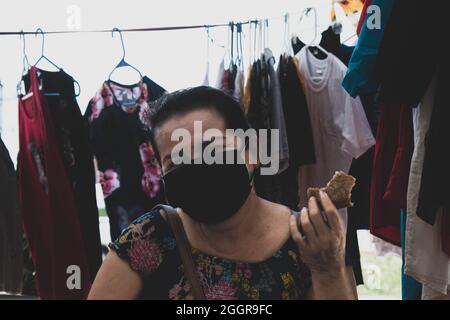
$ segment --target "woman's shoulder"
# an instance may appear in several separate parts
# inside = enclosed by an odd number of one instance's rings
[[[109,244],[109,248],[114,251],[121,258],[129,262],[131,268],[142,275],[148,275],[154,272],[159,267],[163,260],[164,256],[175,248],[175,240],[169,226],[168,225],[158,209],[153,210],[144,214],[132,222],[128,227],[123,230],[121,234],[116,240]]]
[[[132,240],[147,238],[158,234],[159,229],[163,228],[165,224],[165,221],[158,209],[154,209],[137,218],[126,228],[122,231],[119,237],[116,241],[122,242]]]

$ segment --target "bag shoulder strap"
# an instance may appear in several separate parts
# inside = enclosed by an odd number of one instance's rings
[[[199,279],[192,255],[191,248],[188,240],[180,217],[177,211],[173,207],[166,205],[158,205],[156,208],[160,210],[162,216],[169,224],[174,234],[179,253],[183,264],[185,276],[191,284],[193,293],[194,299],[199,300],[206,300],[201,283]]]

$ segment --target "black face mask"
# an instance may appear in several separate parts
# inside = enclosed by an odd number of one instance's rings
[[[203,164],[185,164],[173,169],[163,176],[165,192],[166,197],[170,205],[182,208],[190,217],[198,222],[206,224],[214,224],[222,222],[234,215],[242,206],[249,196],[252,186],[246,164]],[[228,152],[234,153],[234,159],[237,159],[237,150],[230,150],[222,152],[225,157]]]

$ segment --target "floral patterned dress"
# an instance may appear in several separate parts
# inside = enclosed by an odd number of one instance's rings
[[[305,299],[311,285],[310,271],[302,262],[295,244],[290,238],[271,258],[259,263],[251,263],[237,262],[213,256],[192,248],[192,254],[205,295],[208,300],[221,300],[244,299],[251,300],[274,299]],[[193,299],[190,285],[183,273],[182,261],[179,255],[174,236],[168,224],[160,214],[159,210],[153,210],[134,221],[129,227],[125,229],[117,240],[109,245],[120,257],[128,262],[131,268],[142,277],[144,284],[140,299],[167,299],[174,300]]]
[[[90,101],[85,116],[89,129],[92,147],[97,165],[97,176],[103,190],[107,212],[110,222],[111,238],[115,239],[132,221],[163,201],[161,186],[161,171],[150,143],[150,129],[144,120],[144,114],[151,112],[151,103],[165,93],[164,89],[147,77],[143,77],[139,83],[132,85],[125,85],[109,80],[104,82],[101,88]]]

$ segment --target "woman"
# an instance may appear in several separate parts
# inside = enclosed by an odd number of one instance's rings
[[[178,211],[192,250],[192,254],[203,291],[207,299],[354,299],[354,289],[345,270],[344,255],[344,233],[338,212],[326,194],[321,194],[322,213],[319,208],[317,199],[311,198],[308,207],[299,214],[293,214],[287,207],[267,201],[257,196],[252,187],[252,178],[258,167],[250,163],[247,150],[246,163],[231,165],[174,164],[172,150],[180,142],[170,139],[175,129],[182,129],[194,136],[194,121],[201,121],[203,131],[214,128],[225,134],[225,129],[249,129],[241,106],[230,97],[218,90],[207,87],[198,87],[169,94],[157,101],[150,123],[153,134],[153,147],[161,166],[168,200],[170,204],[183,208]],[[178,252],[172,231],[158,210],[153,210],[139,218],[123,232],[119,239],[110,245],[111,250],[104,262],[91,289],[89,299],[193,299],[190,285],[182,271],[182,261]],[[222,152],[237,152],[225,145]],[[194,150],[195,138],[190,146]],[[209,143],[202,140],[203,146]],[[325,223],[323,215],[329,220]]]

